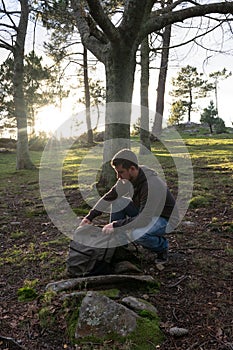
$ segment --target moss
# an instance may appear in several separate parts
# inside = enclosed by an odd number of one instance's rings
[[[147,310],[142,310],[138,312],[139,316],[140,316],[144,318],[148,318],[149,320],[153,320],[158,318],[157,314],[154,312]]]
[[[21,231],[17,230],[17,231],[11,233],[10,237],[13,239],[17,239],[21,238],[26,237],[28,233]]]
[[[153,319],[143,318],[138,319],[137,324],[137,326],[134,332],[127,337],[128,340],[131,340],[132,344],[133,345],[131,349],[136,350],[149,350],[154,346],[159,345],[163,340],[164,336],[160,329],[159,324],[159,318],[154,315]]]
[[[62,308],[65,315],[66,322],[67,326],[66,328],[66,332],[69,338],[72,343],[75,343],[75,333],[77,325],[79,314],[79,308],[80,308],[83,297],[83,295],[75,295],[70,298],[66,298],[63,302]]]
[[[34,288],[37,283],[38,283],[38,279],[34,279],[36,280],[26,280],[24,281],[24,285],[23,287],[18,289],[17,294],[18,296],[18,300],[24,302],[31,301],[37,298],[37,293]]]
[[[39,318],[40,326],[43,328],[48,328],[52,327],[55,323],[56,319],[54,315],[51,314],[51,308],[47,306],[44,307],[40,309],[38,314]]]
[[[223,225],[224,231],[232,233],[233,231],[233,222],[224,222]]]
[[[79,313],[79,308],[76,308],[69,316],[67,320],[67,334],[71,342],[75,343],[75,333],[78,321]]]
[[[27,286],[24,287],[20,288],[19,288],[17,292],[18,297],[18,301],[24,302],[31,301],[35,299],[36,299],[37,295],[36,291],[31,287]]]
[[[51,304],[53,299],[56,297],[57,293],[55,291],[49,290],[47,291],[43,294],[41,298],[45,304]]]
[[[55,240],[51,240],[46,242],[42,242],[41,245],[46,247],[49,246],[53,246],[57,247],[58,246],[63,246],[69,243],[70,239],[69,238],[65,236],[63,236],[59,237],[59,238]]]
[[[118,298],[120,293],[119,289],[107,289],[109,290],[105,290],[99,291],[99,294],[107,296],[109,298],[114,299]]]
[[[211,198],[206,195],[205,196],[199,195],[197,196],[196,196],[191,199],[189,204],[190,208],[195,208],[204,207],[211,203]]]

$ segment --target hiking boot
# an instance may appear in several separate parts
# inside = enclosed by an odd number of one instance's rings
[[[168,260],[168,249],[166,249],[162,251],[157,253],[157,257],[155,261],[156,264],[163,264],[167,262]]]

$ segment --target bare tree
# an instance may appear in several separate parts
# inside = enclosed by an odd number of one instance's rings
[[[1,3],[0,12],[2,19],[0,26],[1,37],[0,38],[0,47],[5,49],[13,53],[14,61],[14,73],[13,77],[14,93],[14,110],[17,123],[17,148],[16,169],[18,170],[35,168],[30,158],[28,147],[27,120],[27,114],[23,88],[24,60],[24,49],[28,23],[29,13],[29,7],[28,0],[20,0],[19,3],[21,8],[12,9],[8,8],[4,0],[2,0]],[[17,20],[18,16],[20,20]]]
[[[162,126],[164,107],[164,101],[166,82],[168,68],[169,54],[169,50],[171,34],[171,30],[172,26],[168,25],[169,26],[166,26],[162,35],[162,48],[159,74],[157,88],[157,92],[156,109],[154,121],[152,128],[152,135],[156,137],[158,139],[161,134],[162,130]]]

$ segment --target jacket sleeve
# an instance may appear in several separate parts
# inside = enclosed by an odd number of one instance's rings
[[[107,210],[112,203],[113,201],[127,193],[129,192],[128,186],[123,184],[119,179],[114,186],[102,197],[101,197],[95,205],[90,211],[86,217],[87,219],[91,221],[96,217],[100,215]]]
[[[134,229],[146,226],[151,223],[152,218],[156,216],[161,216],[165,204],[167,188],[163,184],[163,183],[152,178],[148,182],[146,181],[143,185],[141,189],[139,205],[139,214],[132,218],[128,218],[118,221],[113,224],[114,227],[118,227],[125,226],[126,230],[130,229]]]

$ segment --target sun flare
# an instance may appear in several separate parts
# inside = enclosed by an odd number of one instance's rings
[[[36,132],[45,132],[49,134],[50,133],[54,133],[59,127],[67,118],[67,116],[58,108],[54,106],[50,105],[45,107],[41,109],[37,116],[36,125]]]

